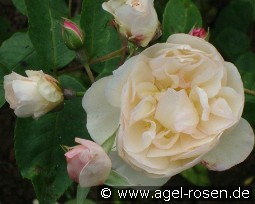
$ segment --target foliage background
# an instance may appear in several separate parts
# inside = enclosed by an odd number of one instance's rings
[[[4,101],[2,85],[3,76],[13,70],[24,75],[24,70],[29,68],[42,69],[48,73],[57,74],[62,85],[78,91],[85,91],[89,84],[88,79],[82,71],[82,67],[75,58],[75,53],[66,48],[61,38],[61,16],[68,16],[68,2],[63,0],[14,0],[10,1],[0,0],[0,107],[0,162],[0,204],[8,204],[31,203],[36,196],[44,203],[57,198],[64,192],[66,193],[58,200],[61,204],[75,197],[75,187],[67,177],[63,152],[58,144],[67,144],[71,147],[74,136],[89,137],[85,129],[85,114],[81,106],[80,99],[67,101],[63,110],[49,114],[37,121],[30,119],[17,119]],[[171,34],[177,32],[188,32],[192,26],[202,26],[210,29],[210,40],[222,54],[225,60],[230,61],[237,66],[242,76],[245,88],[255,89],[255,0],[154,0],[156,9],[163,28],[163,35],[158,41],[164,41]],[[88,57],[92,60],[116,50],[120,48],[122,42],[114,28],[107,24],[112,17],[101,9],[102,0],[72,0],[72,14],[78,22],[80,21],[81,27],[86,36],[85,44],[88,51]],[[207,185],[211,186],[250,185],[255,188],[255,151],[243,163],[223,172],[206,171],[202,166],[198,166],[172,178],[166,185]],[[118,58],[106,62],[93,64],[92,69],[98,78],[109,75],[124,59]],[[246,102],[243,115],[255,128],[255,97],[246,95]],[[96,200],[95,188],[89,195],[92,200]],[[41,155],[35,159],[31,155]],[[49,155],[55,155],[48,161]],[[34,189],[31,184],[27,178],[33,182]],[[15,129],[15,145],[14,142],[14,127]]]

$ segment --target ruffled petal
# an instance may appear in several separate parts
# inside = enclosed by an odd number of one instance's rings
[[[131,186],[161,186],[167,182],[170,178],[171,177],[157,178],[152,178],[147,176],[141,171],[134,170],[134,169],[130,167],[130,165],[124,162],[118,155],[116,151],[112,152],[111,151],[110,157],[112,161],[112,168],[118,172],[121,175],[127,178],[128,178],[129,182],[130,182]]]
[[[241,118],[238,124],[229,130],[228,130],[221,136],[219,144],[203,158],[202,164],[204,164],[208,169],[218,171],[222,171],[230,168],[237,164],[238,164],[245,160],[251,152],[254,146],[254,134],[252,129],[250,125],[246,120]]]
[[[178,91],[178,92],[173,89],[169,89],[160,99],[156,111],[155,118],[165,127],[173,131],[174,132],[184,132],[188,133],[194,129],[198,123],[199,120],[198,115],[195,108],[193,104],[189,99],[185,90]]]

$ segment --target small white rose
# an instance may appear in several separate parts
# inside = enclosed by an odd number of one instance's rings
[[[118,25],[119,30],[122,35],[130,40],[143,47],[147,46],[150,41],[156,36],[160,35],[158,18],[154,7],[153,0],[110,0],[107,2],[103,3],[102,8],[112,14],[115,18],[115,21]]]
[[[167,42],[154,45],[148,48],[138,55],[129,59],[110,76],[101,79],[94,83],[84,96],[83,101],[83,106],[87,113],[87,127],[92,139],[101,144],[119,127],[116,140],[116,150],[111,153],[114,169],[128,178],[135,185],[162,185],[172,176],[201,162],[211,170],[225,170],[243,161],[252,151],[254,144],[254,134],[248,122],[241,118],[244,104],[244,90],[240,75],[236,67],[229,62],[225,62],[213,45],[201,38],[183,34],[174,34],[168,38]]]
[[[37,118],[43,115],[53,109],[57,106],[63,102],[63,95],[62,91],[58,85],[57,80],[41,71],[37,71],[27,70],[26,73],[28,77],[24,77],[14,72],[4,77],[4,83],[5,97],[6,101],[10,104],[10,108],[14,109],[15,114],[19,117],[28,117],[33,116],[33,118]]]

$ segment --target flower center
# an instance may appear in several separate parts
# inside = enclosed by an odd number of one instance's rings
[[[137,11],[142,12],[144,12],[144,7],[140,2],[140,0],[127,0],[126,4],[130,5],[132,7]]]

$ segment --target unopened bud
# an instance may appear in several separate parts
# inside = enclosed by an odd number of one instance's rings
[[[189,33],[190,35],[205,39],[207,40],[208,36],[208,34],[204,28],[192,28],[192,29]]]
[[[65,154],[67,162],[67,171],[70,178],[74,181],[80,184],[81,187],[89,187],[93,186],[102,185],[108,177],[110,173],[112,164],[110,159],[106,153],[101,146],[92,141],[79,138],[75,138],[75,141],[81,145],[75,146]]]
[[[80,29],[75,23],[68,19],[66,19],[64,18],[62,33],[62,36],[65,43],[68,48],[72,50],[76,50],[80,49],[83,45],[84,41],[83,40],[83,35]]]

